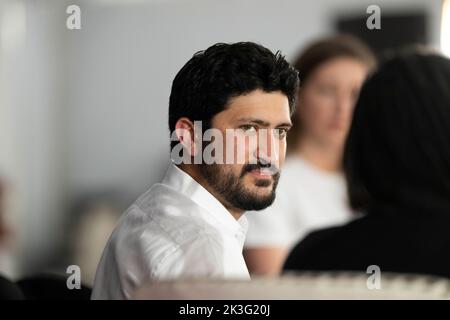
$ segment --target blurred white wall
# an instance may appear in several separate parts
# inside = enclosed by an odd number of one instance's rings
[[[57,4],[50,6],[42,5],[37,1],[18,1],[6,0],[1,3],[0,21],[1,65],[0,73],[1,89],[1,115],[6,126],[1,128],[2,144],[0,148],[2,165],[0,169],[11,183],[17,201],[13,212],[17,235],[17,251],[20,255],[20,268],[26,270],[31,266],[38,266],[40,261],[47,258],[47,248],[52,247],[61,235],[59,227],[64,218],[62,215],[65,196],[64,184],[65,146],[64,116],[66,109],[64,90],[64,74],[60,72],[64,68],[65,58],[65,42],[61,32],[54,27],[65,20],[58,13],[61,6]]]
[[[68,204],[81,193],[110,189],[120,190],[132,200],[162,176],[167,165],[168,147],[167,111],[171,82],[176,73],[192,54],[217,42],[256,41],[274,50],[281,49],[291,60],[299,48],[314,38],[332,32],[334,14],[356,12],[363,14],[369,4],[379,4],[382,10],[399,10],[423,8],[429,13],[432,44],[438,45],[441,0],[395,0],[376,1],[346,0],[342,1],[326,0],[307,1],[289,0],[151,0],[147,1],[105,0],[2,0],[0,4],[0,34],[5,34],[5,28],[19,29],[12,50],[5,38],[0,38],[2,45],[0,53],[0,172],[5,171],[16,184],[19,196],[16,218],[18,227],[21,272],[34,271],[46,258],[46,252],[51,252],[58,244]],[[66,8],[70,3],[81,6],[82,30],[66,30]],[[23,13],[25,24],[22,31],[10,21],[14,11]]]

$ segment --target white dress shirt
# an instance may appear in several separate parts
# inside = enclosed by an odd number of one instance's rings
[[[237,221],[231,214],[216,198],[190,176],[175,165],[171,164],[162,182],[154,185],[131,206],[119,221],[106,246],[97,270],[92,296],[93,299],[128,299],[132,297],[136,289],[145,281],[198,277],[249,279],[249,274],[242,253],[247,227],[247,219],[243,216]]]
[[[296,156],[288,158],[283,167],[274,203],[266,209],[258,212],[247,212],[249,227],[245,245],[247,248],[268,247],[285,247],[290,249],[312,231],[323,228],[345,224],[357,216],[349,206],[345,180],[342,174],[326,172],[315,167],[307,161]]]

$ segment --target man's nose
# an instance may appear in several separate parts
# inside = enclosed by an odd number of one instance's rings
[[[277,163],[279,158],[278,155],[278,148],[279,140],[275,136],[275,130],[269,129],[260,129],[258,136],[258,146],[256,155],[259,160],[262,164],[266,164]]]

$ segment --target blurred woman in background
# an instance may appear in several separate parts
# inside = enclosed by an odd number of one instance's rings
[[[292,120],[294,125],[288,136],[288,158],[283,168],[275,202],[271,207],[261,212],[248,213],[249,227],[244,254],[250,272],[254,274],[278,274],[291,247],[312,230],[348,222],[354,215],[347,202],[345,182],[341,172],[341,165],[344,142],[350,125],[353,109],[361,86],[369,72],[375,67],[375,58],[368,48],[357,39],[346,35],[338,35],[315,42],[304,51],[296,60],[294,65],[299,72],[300,86],[297,111]]]
[[[384,64],[380,69],[363,87],[355,112],[344,154],[344,169],[349,187],[349,197],[352,207],[367,214],[343,226],[330,228],[312,233],[293,250],[286,262],[285,268],[291,270],[352,270],[365,272],[370,265],[376,265],[383,271],[424,274],[450,277],[450,112],[450,60],[437,54],[417,53],[403,53]]]

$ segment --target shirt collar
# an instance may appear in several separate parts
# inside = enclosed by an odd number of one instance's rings
[[[185,195],[209,212],[211,217],[215,221],[215,225],[221,230],[224,229],[233,234],[240,242],[244,242],[248,226],[247,218],[243,215],[237,221],[230,213],[214,196],[188,174],[172,163],[171,163],[163,180],[162,183],[169,186],[179,192]]]

